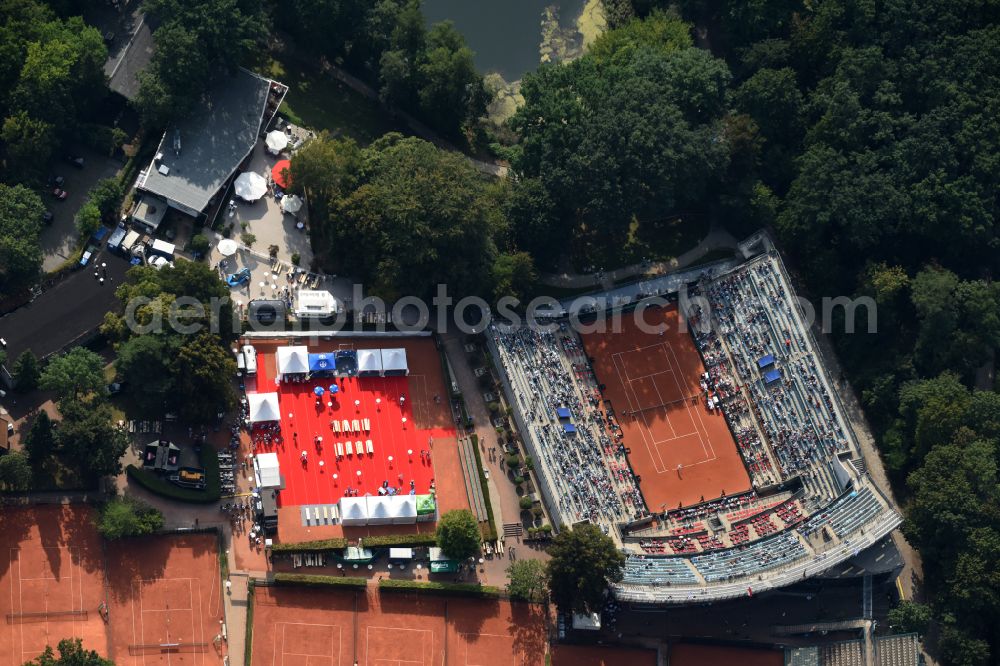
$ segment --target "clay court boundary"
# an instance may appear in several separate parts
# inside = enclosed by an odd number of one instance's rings
[[[656,473],[661,474],[714,461],[718,458],[710,440],[703,435],[707,430],[698,404],[700,396],[686,394],[679,379],[680,365],[672,345],[668,342],[659,342],[625,351],[614,352],[610,356],[628,405],[629,418],[636,419],[638,428]],[[663,446],[672,445],[694,452],[692,457],[672,467],[663,460]],[[634,377],[629,367],[629,355],[642,354],[639,367],[632,366],[635,372],[646,372]],[[651,402],[643,399],[644,393],[650,397]],[[646,390],[640,394],[637,384]],[[697,457],[700,446],[702,457]]]

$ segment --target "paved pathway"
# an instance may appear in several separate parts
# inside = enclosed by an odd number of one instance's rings
[[[490,474],[488,484],[497,530],[502,533],[504,523],[521,523],[519,498],[512,483],[500,463],[501,448],[495,430],[492,426],[489,412],[463,346],[463,334],[456,331],[451,331],[441,336],[444,348],[463,396],[468,413],[472,417],[479,440],[481,457]],[[514,557],[523,558],[549,560],[547,553],[541,548],[536,548],[526,544],[522,546],[520,538],[512,537],[504,541],[507,555],[487,560],[482,567],[486,583],[502,587],[506,584],[505,570],[511,561],[510,550],[514,546]],[[492,447],[497,448],[497,457],[491,459],[489,452]]]
[[[720,249],[737,249],[737,240],[723,228],[713,227],[708,234],[693,248],[683,253],[678,257],[663,261],[650,263],[646,262],[639,263],[609,271],[586,274],[570,273],[542,273],[539,280],[543,285],[567,288],[601,287],[605,289],[611,289],[617,281],[631,277],[663,274],[683,268],[697,261],[710,252]]]

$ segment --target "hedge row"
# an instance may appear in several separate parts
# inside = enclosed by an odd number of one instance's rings
[[[495,541],[498,537],[493,510],[490,498],[488,482],[483,471],[484,467],[480,456],[478,435],[473,433],[470,437],[476,461],[477,469],[480,476],[480,481],[486,510],[488,518],[488,533],[483,535],[483,541]]]
[[[361,543],[364,548],[382,547],[413,547],[432,546],[436,545],[436,534],[432,533],[428,534],[412,534],[384,535],[364,537],[361,539]]]
[[[330,538],[330,539],[296,542],[278,543],[273,545],[271,549],[273,553],[308,553],[323,552],[335,550],[342,550],[348,546],[348,541],[344,538]]]
[[[500,597],[500,589],[493,586],[484,586],[468,583],[451,583],[430,581],[426,582],[400,579],[380,579],[379,584],[380,591],[413,592],[427,594],[457,596],[465,596],[496,599]]]
[[[358,577],[350,577],[319,575],[287,573],[275,573],[273,577],[275,584],[315,587],[338,587],[365,588],[367,585],[367,579]]]
[[[244,666],[251,666],[251,662],[253,635],[254,610],[255,594],[254,579],[248,579],[246,619],[244,655]]]

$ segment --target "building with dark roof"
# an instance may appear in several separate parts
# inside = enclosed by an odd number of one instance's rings
[[[234,76],[224,78],[205,94],[204,101],[189,117],[172,123],[164,133],[153,160],[139,175],[135,185],[143,195],[159,199],[168,206],[194,217],[203,214],[254,148],[261,132],[281,103],[286,87],[240,68]]]
[[[153,56],[154,48],[153,31],[146,16],[140,13],[135,16],[138,23],[123,46],[110,55],[105,66],[105,72],[108,77],[110,89],[131,101],[137,97],[140,85],[138,75],[147,68]]]

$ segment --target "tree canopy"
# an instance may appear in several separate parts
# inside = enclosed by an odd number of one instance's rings
[[[9,296],[26,287],[37,277],[42,263],[42,254],[38,240],[45,208],[39,196],[31,190],[21,185],[12,186],[0,183],[0,297]]]
[[[49,361],[40,378],[40,386],[45,390],[54,391],[59,397],[76,399],[91,393],[101,393],[105,391],[104,368],[105,362],[99,355],[83,347],[75,347],[68,352]]]
[[[478,523],[471,512],[464,510],[452,510],[443,514],[438,522],[436,535],[438,546],[447,557],[457,560],[462,560],[479,553],[482,538]]]
[[[612,540],[594,524],[584,524],[560,531],[547,550],[552,558],[548,564],[548,584],[551,598],[561,610],[577,612],[599,612],[602,607],[605,593],[609,584],[621,581],[625,558],[618,550]]]
[[[83,648],[81,638],[60,640],[57,647],[58,651],[57,657],[51,645],[46,646],[42,654],[27,662],[25,666],[114,666],[114,661],[102,658],[95,650],[87,650]]]
[[[145,503],[131,498],[116,498],[101,506],[98,522],[98,530],[105,539],[113,540],[150,534],[162,528],[164,524],[164,517],[160,511]]]
[[[497,251],[495,239],[505,228],[493,196],[494,191],[462,156],[440,150],[424,140],[388,134],[360,151],[351,139],[337,140],[324,135],[310,142],[292,158],[292,181],[308,193],[321,217],[313,220],[314,242],[338,271],[358,277],[378,295],[392,299],[403,295],[430,296],[438,283],[460,288],[465,293],[489,293],[490,273]]]
[[[527,601],[543,601],[546,595],[547,587],[547,573],[545,563],[539,560],[531,559],[522,559],[511,563],[505,571],[508,579],[507,591],[511,598]]]

